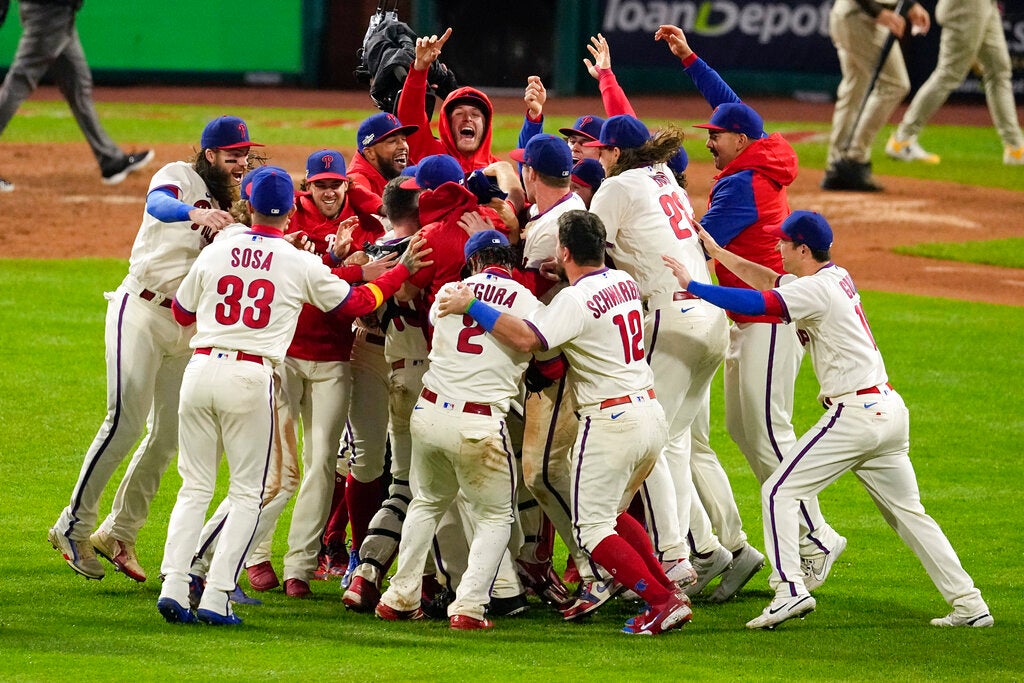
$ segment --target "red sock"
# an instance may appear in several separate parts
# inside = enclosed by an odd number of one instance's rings
[[[663,586],[670,590],[674,590],[676,586],[673,581],[666,576],[660,562],[655,555],[653,547],[649,536],[637,520],[627,512],[623,512],[618,517],[615,531],[633,547],[652,576]]]
[[[380,478],[364,483],[357,480],[349,473],[346,485],[346,501],[351,532],[352,548],[358,549],[366,535],[369,524],[380,507]]]
[[[593,550],[592,557],[609,572],[616,581],[632,590],[650,605],[662,605],[670,598],[669,590],[650,574],[636,550],[621,536],[611,535],[602,540]]]
[[[326,524],[323,538],[324,546],[332,546],[343,550],[346,536],[346,529],[348,522],[348,515],[345,498],[346,484],[346,477],[336,473],[335,487],[333,492],[330,515]]]

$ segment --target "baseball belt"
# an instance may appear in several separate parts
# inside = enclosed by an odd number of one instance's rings
[[[234,355],[234,359],[238,361],[246,361],[260,364],[264,364],[264,358],[261,356],[240,351],[224,350],[218,349],[217,354],[218,357]],[[201,347],[194,350],[196,355],[213,355],[213,347]]]
[[[648,389],[646,392],[607,399],[602,401],[599,405],[600,410],[633,402],[635,398],[643,400],[645,396],[655,400],[656,397],[654,389]]]
[[[492,415],[491,406],[487,404],[481,404],[469,402],[463,402],[462,407],[462,412],[487,416]],[[438,394],[426,388],[421,391],[421,397],[433,404],[437,404],[439,400]],[[445,401],[441,402],[442,407],[454,406],[454,402]]]

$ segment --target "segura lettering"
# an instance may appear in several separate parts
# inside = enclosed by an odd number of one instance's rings
[[[641,301],[641,296],[639,287],[635,282],[629,281],[614,284],[604,288],[595,294],[586,304],[587,308],[591,310],[594,318],[599,318],[606,312],[618,305],[632,301]]]
[[[506,308],[511,308],[516,300],[518,292],[514,291],[510,291],[505,288],[497,285],[485,283],[473,283],[474,295],[478,300]]]

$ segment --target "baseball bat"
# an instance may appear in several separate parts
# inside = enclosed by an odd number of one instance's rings
[[[885,62],[896,40],[896,35],[890,31],[882,47],[870,80],[852,125],[848,136],[842,149],[845,156],[851,145],[868,100],[874,89]],[[896,14],[902,15],[906,0],[898,0],[894,10]]]

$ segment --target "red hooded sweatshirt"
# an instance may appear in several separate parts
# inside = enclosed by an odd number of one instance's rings
[[[425,107],[428,70],[410,69],[399,98],[396,115],[404,125],[418,125],[419,129],[407,137],[410,148],[410,163],[416,163],[424,157],[437,154],[448,154],[457,159],[466,174],[500,160],[491,151],[493,105],[487,96],[481,91],[471,87],[461,87],[451,92],[442,105],[438,123],[439,138],[434,138]],[[486,118],[481,144],[473,154],[464,155],[456,148],[450,126],[450,112],[460,101],[480,107]]]
[[[441,287],[446,283],[460,280],[462,270],[465,264],[464,248],[469,236],[457,222],[464,213],[479,209],[475,195],[463,186],[448,181],[433,190],[426,190],[421,193],[419,200],[420,223],[424,226],[419,233],[426,241],[425,247],[434,250],[428,257],[434,264],[421,269],[408,281],[422,289],[429,307]]]

